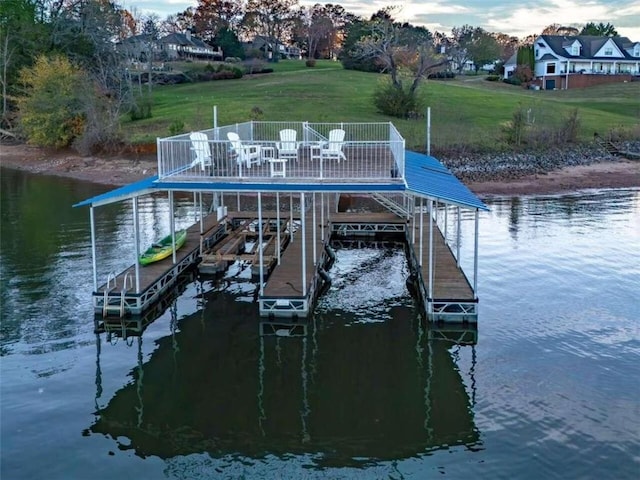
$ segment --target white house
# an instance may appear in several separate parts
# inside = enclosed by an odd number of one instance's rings
[[[223,53],[220,48],[214,48],[195,36],[194,37],[188,29],[186,33],[173,33],[164,37],[159,40],[161,51],[164,52],[169,60],[197,59],[206,60],[222,60]]]
[[[601,83],[607,83],[624,81],[640,74],[640,42],[633,42],[624,37],[579,36],[543,35],[536,38],[534,42],[535,68],[534,75],[544,89],[565,89],[571,87],[583,87]]]

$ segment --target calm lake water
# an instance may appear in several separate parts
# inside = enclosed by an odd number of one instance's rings
[[[1,377],[1,479],[137,478],[430,478],[444,474],[447,478],[594,479],[640,478],[640,190],[593,191],[560,196],[500,198],[487,201],[492,211],[481,215],[479,273],[480,313],[478,331],[447,332],[421,323],[404,282],[407,266],[400,246],[341,248],[331,273],[335,280],[312,317],[287,337],[260,334],[274,332],[258,315],[248,269],[234,268],[220,281],[193,279],[140,337],[120,338],[117,333],[96,335],[90,297],[92,278],[88,209],[71,209],[72,204],[106,190],[101,186],[3,169],[1,173]],[[99,281],[132,263],[132,216],[129,203],[97,209]],[[141,200],[142,245],[166,232],[167,200],[155,197]],[[473,216],[465,215],[462,224],[462,256],[468,272],[472,272]],[[194,214],[190,197],[177,200],[178,225],[191,223]]]

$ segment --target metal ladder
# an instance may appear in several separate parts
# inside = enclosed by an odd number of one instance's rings
[[[109,299],[110,294],[117,288],[117,275],[114,273],[109,273],[103,296],[103,318],[105,318],[112,312],[117,312],[121,318],[124,317],[126,310],[125,308],[126,304],[125,298],[127,290],[127,284],[129,284],[129,288],[133,288],[133,279],[130,275],[130,272],[127,272],[124,277],[122,289],[120,293],[120,302],[116,305],[110,304]],[[113,279],[113,286],[111,286],[111,282]]]

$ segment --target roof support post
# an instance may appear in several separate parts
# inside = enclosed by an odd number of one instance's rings
[[[169,190],[169,202],[170,224],[170,230],[172,238],[172,250],[173,248],[172,256],[173,264],[175,264],[177,260],[177,257],[175,241],[176,241],[175,234],[175,229],[174,206],[174,197],[173,190]]]
[[[479,233],[479,209],[475,209],[475,222],[474,245],[474,281],[473,286],[474,296],[477,300],[477,290],[478,268],[478,255]]]
[[[261,297],[264,293],[264,278],[263,255],[263,240],[262,209],[261,192],[258,192],[257,196],[258,206],[258,241],[259,263],[259,272],[260,282],[259,293]]]
[[[98,287],[97,280],[97,268],[96,247],[95,230],[94,207],[90,205],[90,221],[91,243],[92,260],[93,274],[93,291],[97,292]]]
[[[433,260],[433,220],[432,216],[433,208],[433,200],[429,199],[428,217],[429,219],[429,291],[428,296],[431,301],[433,301],[433,279],[434,275]],[[430,308],[429,309],[429,313],[431,313]],[[432,305],[432,303],[429,304]]]
[[[457,217],[456,240],[456,263],[458,268],[460,268],[461,263],[460,256],[460,252],[461,230],[461,209],[458,205],[457,210]]]
[[[139,248],[139,224],[138,201],[138,197],[136,196],[132,198],[133,208],[133,218],[134,234],[135,256],[135,275],[136,293],[140,293],[140,276],[139,267],[140,269],[139,260],[140,253]],[[123,288],[126,288],[126,285],[123,285]]]
[[[304,192],[300,192],[300,197],[301,224],[302,260],[302,293],[305,298],[307,294],[306,273],[306,226],[305,203],[305,196]]]
[[[420,267],[422,266],[423,258],[423,236],[424,220],[423,222],[424,214],[424,200],[422,197],[420,200],[420,219],[419,226],[420,230],[419,239],[419,251]],[[414,230],[415,233],[415,227]]]
[[[312,194],[312,217],[313,225],[312,223],[313,256],[314,272],[317,265],[317,256],[316,237],[317,233],[316,226],[316,194],[314,191]]]
[[[276,192],[276,208],[277,242],[276,251],[277,261],[278,266],[281,260],[281,233],[280,210],[280,201],[279,192]]]

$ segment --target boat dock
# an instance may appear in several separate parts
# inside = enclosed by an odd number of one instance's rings
[[[478,212],[488,208],[434,157],[404,150],[405,141],[391,123],[246,122],[158,140],[158,175],[75,204],[90,207],[94,280],[93,303],[96,314],[104,317],[140,315],[165,296],[180,275],[197,265],[201,274],[216,274],[224,271],[231,262],[242,261],[250,264],[253,278],[259,281],[259,314],[264,317],[303,317],[311,315],[322,286],[331,282],[327,266],[333,256],[328,244],[332,239],[351,238],[406,241],[412,283],[426,318],[432,321],[475,322],[477,317]],[[110,274],[100,286],[97,279],[97,256],[94,208],[111,203],[132,200],[136,253],[139,247],[137,201],[140,196],[158,193],[168,194],[170,231],[175,232],[175,211],[172,198],[175,192],[186,192],[200,198],[200,221],[188,227],[186,244],[171,257],[142,268],[137,262],[118,274]],[[475,212],[473,279],[471,283],[460,264],[460,221],[462,209]],[[339,211],[340,195],[361,196],[378,203],[375,211]],[[438,223],[438,211],[453,207],[457,212],[457,241],[452,242]],[[202,205],[203,194],[213,194],[216,214],[207,214]],[[278,135],[296,131],[297,138],[287,149]],[[257,208],[239,208],[243,194],[257,200]],[[275,198],[275,206],[262,209],[261,196]],[[241,148],[231,139],[239,136],[243,139]],[[232,208],[233,197],[237,195],[237,205]],[[281,196],[288,205],[279,206]]]
[[[106,282],[98,287],[93,294],[94,311],[105,317],[112,315],[122,317],[130,314],[139,315],[160,299],[163,294],[170,288],[174,286],[179,276],[187,270],[191,268],[199,261],[201,245],[208,246],[215,244],[225,235],[225,223],[217,220],[213,214],[204,219],[202,227],[199,222],[187,228],[187,238],[184,246],[175,252],[175,264],[172,257],[144,266],[133,264],[118,274],[110,274]]]

